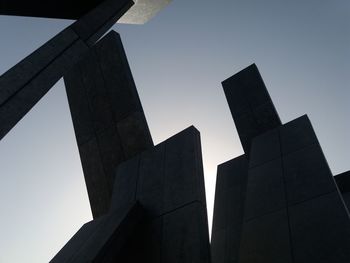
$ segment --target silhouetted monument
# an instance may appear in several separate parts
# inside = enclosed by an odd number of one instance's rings
[[[79,19],[0,77],[0,139],[4,137],[63,75],[91,208],[94,220],[84,224],[51,261],[57,263],[99,262],[196,263],[350,263],[350,176],[348,172],[336,176],[334,180],[308,117],[304,115],[286,124],[282,124],[257,68],[254,64],[226,80],[222,84],[245,153],[218,166],[211,246],[209,240],[200,133],[192,126],[154,146],[119,34],[112,31],[99,40],[115,22],[144,23],[167,4],[169,0],[116,0],[62,1],[55,6],[52,1],[3,0],[0,5],[0,14]]]

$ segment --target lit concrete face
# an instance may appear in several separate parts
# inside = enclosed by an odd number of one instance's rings
[[[222,83],[232,116],[244,150],[247,156],[249,155],[251,142],[253,138],[269,130],[277,127],[281,125],[281,122],[273,104],[258,70],[255,64],[251,65],[224,81]]]
[[[120,37],[116,32],[112,31],[100,41],[65,75],[64,79],[76,137],[79,150],[92,211],[95,218],[104,214],[109,210],[111,194],[112,193],[114,172],[118,164],[153,146],[152,140],[133,79],[122,44]]]
[[[37,0],[2,0],[0,6],[0,15],[26,16],[39,17],[53,18],[74,19],[78,19],[96,7],[104,1],[102,0],[49,0],[45,1]],[[143,24],[153,17],[161,10],[171,2],[171,0],[134,0],[135,4],[118,22],[122,23],[139,24]]]
[[[169,4],[172,0],[133,0],[135,1],[135,5],[131,8],[129,9],[127,13],[121,17],[118,21],[118,23],[137,24],[143,24],[150,20],[153,17],[161,10]]]

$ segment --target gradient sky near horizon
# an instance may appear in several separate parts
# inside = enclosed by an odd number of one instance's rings
[[[283,123],[305,114],[310,118],[333,174],[350,170],[350,108],[349,104],[350,98],[350,0],[313,0],[305,1],[267,0],[244,0],[196,1],[174,0],[171,4],[148,23],[141,26],[116,24],[113,29],[121,34],[129,61],[154,141],[157,144],[193,124],[201,132],[209,221],[212,217],[216,172],[217,165],[243,153],[221,86],[222,81],[252,63],[256,63]],[[84,223],[92,219],[63,82],[61,79],[33,109],[0,143],[0,263],[15,262],[35,263],[48,262],[77,230]],[[0,75],[72,22],[63,20],[0,16]]]

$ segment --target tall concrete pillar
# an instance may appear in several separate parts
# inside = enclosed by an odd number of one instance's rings
[[[244,154],[218,166],[216,185],[212,232],[211,241],[211,255],[212,263],[238,263],[242,227],[243,221],[247,182],[248,168],[248,162]]]
[[[236,128],[244,150],[245,154],[249,157],[251,141],[255,137],[269,130],[277,127],[281,125],[281,122],[258,70],[255,64],[253,64],[222,82],[222,84]]]
[[[109,208],[113,185],[115,169],[120,163],[153,146],[152,140],[138,95],[119,34],[112,31],[93,47],[89,51],[64,77],[65,84],[75,132],[92,211],[95,218],[108,212]]]
[[[72,24],[5,73],[0,78],[0,140],[4,137],[31,108],[46,94],[49,90],[80,58],[108,29],[114,25],[117,21],[134,3],[132,0],[105,0],[105,1]]]

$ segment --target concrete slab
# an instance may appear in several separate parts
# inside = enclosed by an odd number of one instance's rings
[[[140,202],[143,206],[151,215],[156,216],[163,214],[163,202],[164,180],[164,172],[165,144],[160,144],[151,151],[147,151],[142,153],[140,157],[139,179],[137,186],[137,197]]]
[[[164,211],[169,211],[193,201],[199,201],[205,204],[205,196],[201,195],[202,192],[199,187],[199,177],[203,177],[203,174],[199,174],[201,170],[197,168],[196,155],[199,152],[195,149],[199,147],[198,142],[199,133],[193,126],[186,129],[180,133],[172,137],[166,141],[165,163],[164,186],[164,190],[163,207]]]
[[[251,148],[249,164],[250,168],[261,165],[267,162],[271,161],[275,159],[280,158],[281,154],[281,150],[279,134],[278,129],[274,129],[254,138],[252,141],[252,146]]]
[[[239,256],[239,263],[265,262],[274,263],[293,263],[289,239],[288,218],[286,208],[279,211],[269,214],[263,216],[245,223],[242,232],[242,237]],[[306,262],[313,262],[311,261],[303,261]]]
[[[71,263],[86,262],[114,262],[117,260],[121,260],[129,262],[135,262],[130,260],[132,257],[124,252],[129,251],[138,230],[144,217],[143,208],[137,203],[132,203],[124,212],[118,211],[114,212],[91,221],[83,226],[72,238],[58,253],[50,262]]]
[[[280,129],[280,133],[282,153],[284,155],[288,154],[294,151],[299,150],[312,144],[318,143],[318,141],[310,121],[306,114],[283,125]]]
[[[281,159],[276,159],[262,165],[249,169],[247,187],[246,193],[245,212],[245,220],[250,220],[272,212],[280,210],[286,206],[285,191],[283,177],[282,163]]]
[[[205,208],[199,202],[195,202],[164,215],[163,222],[163,231],[162,254],[162,262],[172,263],[176,263],[180,262],[185,263],[203,263],[210,262],[209,247],[209,239],[205,240],[202,238],[201,225],[204,223],[200,211]]]
[[[139,176],[140,156],[135,156],[135,157],[119,165],[116,171],[115,180],[114,178],[113,194],[111,200],[111,204],[110,211],[121,209],[124,207],[128,207],[130,203],[132,203],[136,200],[137,194],[137,187]]]
[[[320,147],[317,143],[298,151],[291,153],[288,155],[283,157],[284,177],[286,182],[287,195],[289,204],[292,204],[304,201],[326,193],[332,192],[336,190],[336,186],[331,172]]]
[[[290,220],[295,263],[311,262],[326,263],[332,262],[343,263],[349,262],[350,254],[350,221],[349,216],[345,209],[344,205],[337,191],[316,198],[290,207]]]

